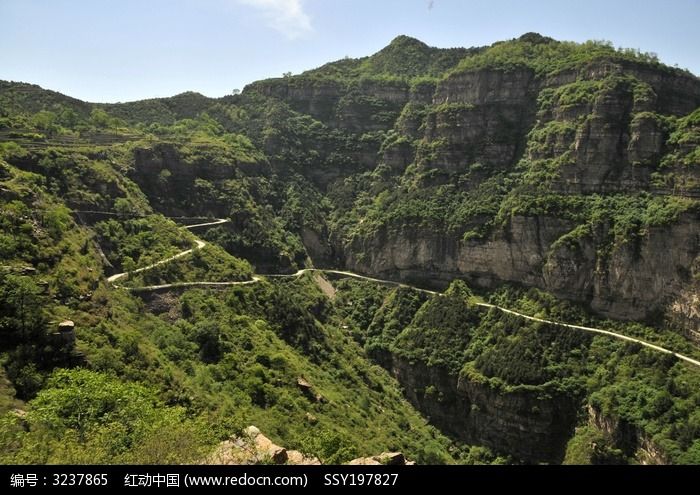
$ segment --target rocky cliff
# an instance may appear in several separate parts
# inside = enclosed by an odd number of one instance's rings
[[[622,419],[615,417],[607,417],[594,407],[590,405],[587,407],[589,418],[589,424],[601,431],[609,438],[613,446],[621,450],[623,454],[638,461],[643,464],[664,465],[669,463],[668,456],[642,431],[634,425]]]
[[[393,131],[405,137],[397,145],[387,146],[376,159],[399,175],[391,200],[377,206],[377,220],[370,228],[361,226],[335,242],[350,270],[437,282],[463,277],[484,288],[507,282],[531,285],[588,305],[595,311],[614,318],[643,319],[666,309],[692,280],[689,269],[700,252],[698,209],[693,201],[698,195],[697,142],[692,139],[698,129],[683,122],[696,120],[692,113],[700,104],[700,80],[688,74],[621,61],[596,60],[581,68],[545,77],[528,68],[509,70],[482,68],[451,74],[436,85],[431,101],[413,121],[404,114],[415,113],[416,102],[409,103]],[[402,214],[408,196],[421,194],[427,203],[431,194],[439,198],[439,188],[451,187],[451,197],[436,199],[447,203],[462,193],[470,194],[494,179],[507,191],[505,197],[480,197],[494,210],[492,215],[476,216],[450,231],[445,216],[429,223]],[[593,211],[602,198],[613,198],[624,206],[643,200],[646,211],[633,221],[637,230],[619,233],[627,221],[615,206],[602,216]],[[656,204],[678,204],[684,205],[663,218],[651,218]],[[381,210],[397,209],[398,213],[382,216]],[[483,235],[463,235],[477,228]]]
[[[697,311],[682,302],[694,280],[691,267],[700,253],[699,211],[700,181],[698,148],[700,144],[700,79],[687,72],[670,68],[647,56],[616,51],[607,45],[570,45],[532,34],[487,48],[451,51],[432,48],[402,36],[379,53],[364,59],[338,61],[300,75],[262,81],[249,85],[237,102],[254,121],[245,129],[269,160],[253,164],[213,163],[203,155],[186,159],[163,146],[137,152],[133,179],[171,215],[195,208],[197,214],[228,215],[231,202],[212,199],[209,184],[216,189],[250,169],[262,177],[302,175],[329,201],[324,212],[314,211],[314,223],[297,226],[296,233],[312,259],[362,272],[422,281],[438,286],[458,277],[488,289],[503,283],[526,284],[587,305],[597,313],[620,319],[643,319],[684,307],[678,318],[690,332],[698,329]],[[290,199],[281,197],[277,209]]]
[[[560,394],[548,396],[539,392],[494,390],[488,384],[452,375],[443,368],[427,366],[419,362],[409,362],[404,359],[393,357],[390,370],[402,385],[406,396],[433,424],[452,437],[470,444],[485,445],[499,452],[505,452],[522,461],[536,463],[560,463],[563,458],[567,442],[573,433],[577,409],[574,400]]]
[[[190,216],[194,215],[222,217],[229,214],[231,205],[217,199],[215,195],[208,194],[205,186],[210,185],[222,186],[225,181],[239,177],[241,173],[241,166],[246,166],[233,160],[224,163],[210,160],[203,152],[199,157],[195,152],[190,156],[172,144],[157,144],[151,147],[137,148],[134,153],[134,165],[129,175],[140,187],[159,211],[170,216]]]
[[[616,246],[609,253],[601,253],[598,247],[606,243],[605,229],[594,232],[570,244],[557,241],[574,229],[572,222],[553,216],[513,216],[503,229],[482,240],[465,240],[449,237],[430,231],[406,228],[395,231],[383,229],[370,239],[355,239],[346,251],[347,265],[358,271],[409,280],[418,280],[428,285],[443,286],[453,279],[463,277],[478,286],[492,288],[504,282],[513,282],[542,288],[564,298],[586,303],[595,311],[614,318],[642,319],[670,303],[675,295],[680,295],[689,280],[688,270],[700,251],[700,225],[696,214],[684,216],[672,225],[650,229],[642,238]]]

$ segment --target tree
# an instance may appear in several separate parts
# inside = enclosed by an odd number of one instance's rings
[[[159,172],[158,177],[158,181],[161,186],[165,186],[168,184],[168,180],[172,175],[172,173],[167,169],[163,169]]]
[[[90,117],[90,123],[98,128],[105,129],[110,127],[111,121],[109,114],[103,110],[98,108],[92,110]]]
[[[63,126],[70,129],[74,129],[80,121],[80,117],[72,108],[62,107],[58,115],[58,122]]]
[[[39,129],[45,131],[47,135],[52,136],[57,133],[58,129],[58,125],[56,124],[57,118],[56,114],[50,111],[42,110],[34,115],[32,118],[32,124]]]
[[[124,198],[117,198],[114,202],[114,209],[117,214],[121,216],[129,216],[133,214],[133,209],[131,204],[128,199]]]
[[[0,277],[0,337],[0,345],[10,347],[25,342],[31,341],[33,336],[43,331],[45,320],[43,309],[43,302],[40,296],[41,290],[29,276],[4,275]]]
[[[132,257],[128,256],[124,256],[123,260],[122,261],[122,268],[128,273],[132,272],[137,269],[136,268],[136,264]]]

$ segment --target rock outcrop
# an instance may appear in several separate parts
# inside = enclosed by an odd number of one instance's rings
[[[589,424],[603,432],[611,441],[613,446],[619,449],[627,456],[635,459],[642,464],[664,465],[669,464],[668,456],[654,443],[650,437],[636,426],[620,418],[606,416],[590,404],[587,409],[589,416]]]
[[[379,455],[371,457],[364,457],[355,459],[347,463],[349,465],[378,465],[401,466],[414,465],[415,463],[407,460],[403,454],[399,452],[386,452]]]
[[[135,149],[134,167],[129,175],[149,198],[153,206],[159,211],[169,216],[212,216],[217,217],[228,216],[231,206],[224,204],[204,191],[198,191],[196,183],[221,183],[237,176],[239,164],[234,161],[230,163],[215,163],[207,160],[205,155],[200,158],[191,158],[184,156],[175,146],[168,144],[157,144],[152,147]]]
[[[567,396],[555,393],[545,394],[525,390],[505,391],[491,388],[488,383],[483,383],[456,376],[439,367],[430,367],[420,362],[409,362],[394,356],[390,370],[402,386],[406,396],[434,425],[447,434],[468,444],[486,445],[498,452],[506,452],[516,458],[526,462],[561,463],[566,449],[566,445],[574,430],[577,411],[576,402]]]
[[[629,63],[600,61],[580,70],[543,78],[528,69],[505,71],[485,68],[452,75],[439,83],[423,122],[422,144],[412,153],[405,143],[383,152],[393,170],[403,170],[414,161],[423,188],[457,183],[457,190],[474,190],[495,173],[525,171],[518,189],[510,193],[512,204],[521,198],[551,195],[589,203],[597,197],[646,193],[653,197],[700,197],[700,170],[694,167],[675,165],[669,153],[692,153],[670,139],[668,123],[695,110],[700,104],[700,80],[686,74]],[[409,218],[394,217],[376,228],[334,240],[349,270],[419,281],[438,285],[458,277],[485,288],[508,282],[538,287],[587,305],[602,315],[622,319],[644,319],[664,312],[692,281],[689,269],[700,253],[700,216],[696,208],[640,230],[626,239],[611,239],[614,224],[607,220],[591,220],[586,235],[569,235],[582,222],[571,218],[577,213],[558,205],[531,211],[517,210],[493,223],[485,235],[463,238],[464,231],[451,232],[441,225],[417,225]],[[491,219],[475,217],[473,228]]]
[[[318,459],[306,456],[300,452],[286,449],[274,443],[254,426],[248,426],[241,437],[234,437],[221,443],[213,453],[204,460],[204,464],[228,465],[257,464],[271,463],[275,464],[314,465],[321,464]]]
[[[347,265],[355,271],[408,280],[419,280],[426,284],[441,287],[456,278],[465,278],[479,287],[492,288],[506,281],[538,287],[549,291],[560,297],[589,304],[594,311],[610,317],[624,319],[643,319],[666,307],[689,283],[688,270],[700,252],[700,218],[695,214],[687,214],[670,226],[648,229],[644,237],[616,246],[609,252],[600,252],[599,247],[604,241],[605,232],[599,232],[577,239],[573,244],[555,243],[575,227],[570,221],[552,216],[514,216],[508,225],[485,239],[466,241],[426,230],[407,228],[392,232],[383,229],[370,239],[356,238],[345,252]]]
[[[204,460],[202,464],[217,465],[235,465],[264,464],[268,463],[294,465],[320,465],[321,463],[318,458],[308,456],[296,450],[288,450],[276,444],[260,432],[256,426],[248,426],[241,437],[234,437],[219,444],[216,450]],[[402,466],[414,465],[415,462],[407,460],[401,452],[385,452],[375,456],[358,458],[346,463],[350,465],[379,465]]]

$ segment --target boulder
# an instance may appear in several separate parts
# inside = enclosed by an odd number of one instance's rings
[[[295,450],[287,451],[287,464],[292,465],[322,465],[319,459],[315,457],[307,457],[302,453]]]
[[[264,460],[269,458],[274,464],[284,464],[288,460],[287,450],[279,445],[274,444],[271,440],[261,433],[257,427],[253,426],[249,426],[244,432],[251,442],[255,449],[258,456],[259,460]]]

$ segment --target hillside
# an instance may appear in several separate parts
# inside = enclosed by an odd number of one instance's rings
[[[92,104],[24,83],[0,82],[0,329],[3,333],[0,442],[3,462],[193,462],[207,457],[217,445],[253,423],[277,442],[330,463],[397,450],[420,463],[700,463],[699,370],[675,357],[633,344],[523,319],[474,304],[482,300],[544,319],[613,330],[697,359],[700,235],[700,80],[649,55],[599,42],[569,43],[531,33],[486,47],[439,49],[402,35],[373,56],[336,61],[298,75],[254,82],[240,94],[214,99],[190,92],[168,98],[116,104]],[[444,296],[316,272],[280,279],[308,267],[341,269],[443,292]],[[141,269],[190,249],[190,253],[111,285],[109,275]],[[201,228],[181,228],[219,218],[231,221]],[[58,322],[72,320],[75,332],[62,335]],[[123,405],[123,397],[139,397],[132,407]],[[127,290],[166,284],[159,290]],[[200,281],[234,285],[195,286]]]

